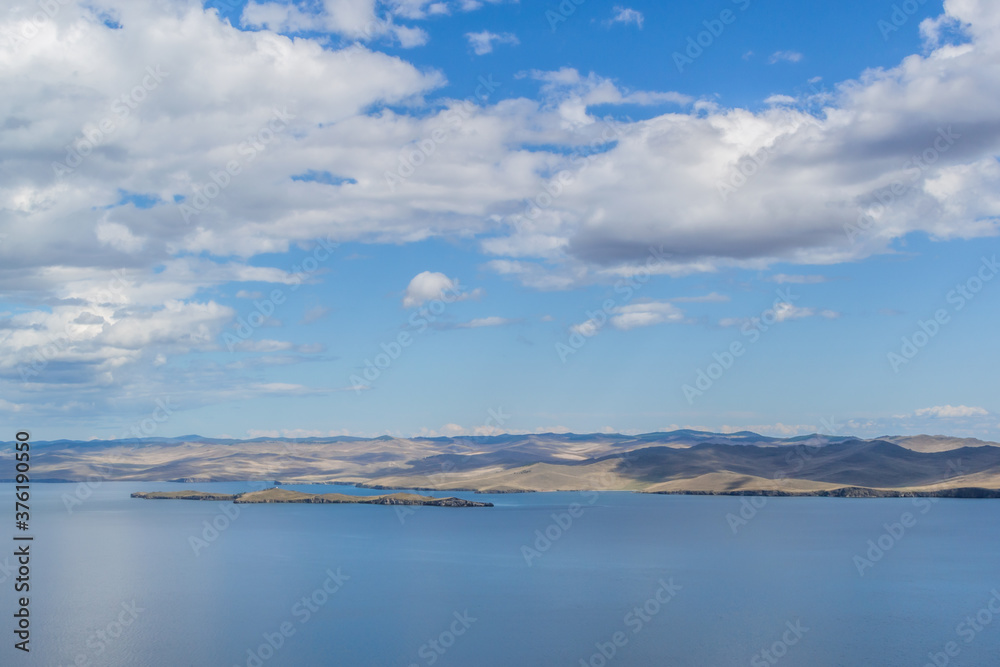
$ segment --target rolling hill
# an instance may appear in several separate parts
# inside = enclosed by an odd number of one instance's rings
[[[32,443],[32,476],[35,481],[174,481],[187,483],[246,480],[279,480],[284,483],[353,483],[374,488],[391,488],[492,491],[625,490],[672,493],[826,493],[849,487],[924,493],[966,488],[1000,490],[1000,444],[938,436],[889,436],[873,440],[818,435],[781,439],[745,432],[725,434],[683,430],[639,435],[607,434],[541,434],[438,438],[326,438],[231,440],[194,436],[102,441],[38,441]],[[14,477],[13,443],[0,443],[0,480]]]

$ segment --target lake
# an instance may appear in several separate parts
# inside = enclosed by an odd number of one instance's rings
[[[494,502],[494,509],[339,505],[238,505],[220,502],[130,499],[131,491],[198,489],[225,493],[262,488],[260,484],[103,483],[91,490],[72,484],[33,484],[31,508],[31,653],[14,650],[13,546],[0,550],[0,614],[7,619],[0,659],[3,665],[107,665],[132,667],[326,665],[506,667],[531,665],[822,666],[1000,665],[1000,502],[987,500],[760,498],[643,495],[630,493],[440,494]],[[13,545],[13,487],[1,484],[3,540]],[[373,494],[370,490],[339,486],[287,485],[301,491]]]

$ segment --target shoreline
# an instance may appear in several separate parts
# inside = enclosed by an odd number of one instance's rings
[[[346,504],[369,505],[395,505],[449,507],[493,507],[493,504],[466,500],[455,497],[437,498],[412,494],[399,493],[376,496],[356,496],[336,493],[320,494],[312,494],[275,487],[266,490],[227,494],[188,490],[182,491],[172,491],[132,492],[129,498],[153,500],[183,500],[231,502],[235,504]]]

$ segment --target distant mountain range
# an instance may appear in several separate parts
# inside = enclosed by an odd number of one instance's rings
[[[175,481],[187,483],[246,480],[275,480],[285,483],[354,483],[375,488],[392,488],[488,491],[623,490],[669,493],[864,495],[933,494],[944,495],[989,495],[977,490],[1000,491],[1000,444],[945,436],[887,436],[871,440],[818,434],[777,439],[750,432],[724,434],[687,430],[636,435],[608,434],[543,434],[413,438],[262,438],[243,440],[207,438],[194,435],[171,438],[77,441],[37,441],[32,443],[32,474],[34,481]],[[13,443],[0,443],[0,480],[14,477]]]

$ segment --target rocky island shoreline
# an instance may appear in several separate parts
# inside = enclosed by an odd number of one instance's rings
[[[239,504],[285,503],[337,504],[400,505],[448,507],[493,507],[493,503],[470,501],[454,497],[438,498],[407,493],[397,493],[375,496],[358,496],[336,493],[312,494],[274,487],[266,490],[231,494],[223,494],[190,490],[171,492],[133,492],[131,498],[224,501],[229,501]]]

